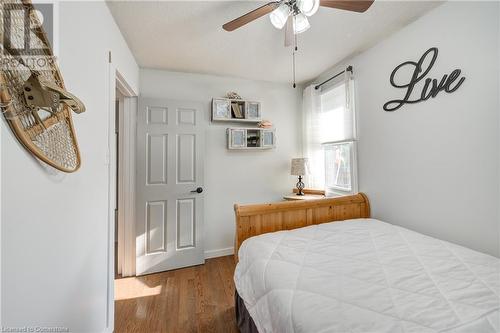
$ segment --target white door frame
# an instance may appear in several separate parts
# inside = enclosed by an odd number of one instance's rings
[[[119,249],[118,258],[122,258],[121,265],[121,274],[123,277],[134,276],[136,273],[136,265],[135,260],[136,256],[135,245],[136,247],[135,230],[135,155],[137,100],[135,93],[130,89],[118,71],[116,73],[116,86],[118,91],[124,96],[123,103],[120,107],[121,115],[120,113],[118,136],[120,142],[118,167],[119,169],[118,187],[119,191],[118,196],[118,206],[122,208],[118,210],[118,241]]]
[[[124,171],[121,174],[123,181],[121,188],[123,193],[121,196],[116,193],[116,167],[118,163],[116,153],[115,119],[116,105],[116,90],[118,89],[126,98],[127,102],[124,102],[124,120],[128,121],[128,126],[125,126],[122,132],[125,136],[130,130],[132,135],[127,136],[134,141],[124,140],[123,149],[125,150],[121,156],[126,157],[131,152],[135,155],[135,123],[131,123],[135,118],[137,108],[134,109],[134,100],[137,94],[126,81],[117,68],[112,62],[111,51],[109,51],[108,58],[107,92],[108,100],[108,146],[106,154],[106,163],[108,167],[108,239],[107,268],[107,293],[106,316],[106,332],[114,332],[114,277],[115,255],[115,204],[117,195],[123,200],[123,204],[132,203],[121,207],[132,207],[132,210],[128,209],[124,215],[123,221],[134,221],[134,208],[135,165],[135,158],[124,160],[123,167]],[[134,244],[132,257],[135,259],[135,230],[132,231]],[[124,192],[124,188],[133,190]],[[135,271],[135,261],[133,266]]]

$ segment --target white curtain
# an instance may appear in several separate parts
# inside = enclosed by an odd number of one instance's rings
[[[303,144],[305,157],[309,158],[310,166],[310,175],[306,178],[307,182],[306,187],[310,188],[325,189],[325,168],[324,153],[322,145],[329,142],[347,141],[356,139],[356,133],[354,105],[354,85],[352,72],[346,71],[344,76],[340,76],[337,80],[329,83],[326,87],[316,90],[315,85],[311,85],[305,88],[303,94],[303,122],[304,126],[303,133]]]
[[[303,144],[304,154],[309,160],[310,174],[306,178],[306,188],[324,189],[324,161],[320,135],[321,129],[319,121],[320,120],[321,104],[319,90],[315,90],[315,85],[310,85],[303,90],[303,122],[304,126],[303,131]]]

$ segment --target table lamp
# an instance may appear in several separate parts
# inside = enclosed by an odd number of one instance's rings
[[[303,190],[305,185],[302,181],[302,176],[309,174],[309,162],[307,158],[294,158],[291,162],[291,175],[298,176],[298,181],[296,185],[298,191],[297,195],[303,196],[304,195]]]

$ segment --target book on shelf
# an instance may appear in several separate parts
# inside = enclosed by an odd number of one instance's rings
[[[235,118],[243,119],[243,114],[241,110],[240,105],[237,103],[231,103],[232,110]]]

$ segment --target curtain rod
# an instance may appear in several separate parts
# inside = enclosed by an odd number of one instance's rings
[[[345,70],[333,76],[319,84],[315,86],[315,90],[319,89],[321,86],[325,84],[339,76],[343,74],[347,71],[351,72],[352,74],[353,70],[353,68],[350,64]]]

